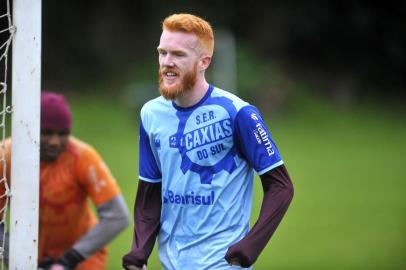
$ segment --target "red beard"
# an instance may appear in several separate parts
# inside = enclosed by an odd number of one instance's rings
[[[171,86],[166,87],[163,82],[163,77],[166,72],[175,72],[176,74],[180,74],[173,68],[166,68],[159,69],[159,84],[160,92],[163,97],[168,100],[174,100],[178,97],[192,90],[196,83],[197,79],[197,62],[195,66],[194,66],[193,70],[185,74],[181,82]]]

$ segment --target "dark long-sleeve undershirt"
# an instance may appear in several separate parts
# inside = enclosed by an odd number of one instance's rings
[[[284,165],[278,167],[271,170],[260,176],[264,193],[261,209],[258,219],[247,235],[237,243],[229,247],[225,257],[228,262],[236,262],[243,267],[249,267],[254,263],[272,236],[284,216],[293,197],[293,186],[287,171]]]
[[[128,266],[133,265],[140,267],[147,263],[148,258],[152,251],[160,226],[161,202],[162,202],[161,195],[161,183],[151,183],[140,180],[138,186],[134,209],[134,231],[131,251],[123,257],[123,266],[126,270]]]

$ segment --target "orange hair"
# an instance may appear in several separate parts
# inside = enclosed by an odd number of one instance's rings
[[[214,36],[213,31],[211,26],[208,22],[203,19],[199,17],[194,15],[181,13],[182,14],[174,14],[166,17],[162,24],[162,29],[170,31],[178,31],[182,32],[195,34],[198,38],[201,46],[205,52],[212,56],[214,49]]]

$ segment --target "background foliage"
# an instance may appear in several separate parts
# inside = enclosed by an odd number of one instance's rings
[[[43,81],[44,87],[66,91],[81,91],[85,89],[97,92],[103,91],[116,93],[129,84],[147,80],[154,83],[157,65],[156,53],[160,32],[160,24],[165,16],[173,13],[192,12],[205,18],[211,22],[215,30],[228,29],[236,38],[239,50],[246,50],[257,57],[259,66],[266,64],[278,67],[283,74],[287,74],[289,81],[304,81],[310,84],[312,90],[332,100],[340,102],[356,102],[372,96],[388,101],[395,102],[399,96],[404,98],[406,51],[406,1],[388,1],[384,3],[357,0],[353,1],[317,0],[295,1],[255,1],[250,3],[238,1],[189,1],[175,0],[170,2],[161,0],[147,1],[122,0],[117,2],[104,0],[75,1],[61,0],[57,1],[43,0]],[[249,90],[256,93],[264,92],[264,84],[257,84]],[[136,77],[134,71],[149,69],[148,77]],[[238,62],[238,69],[244,69],[243,62]],[[251,79],[240,72],[239,76]]]

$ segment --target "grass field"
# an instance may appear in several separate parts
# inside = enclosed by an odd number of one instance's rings
[[[406,118],[405,114],[385,111],[380,107],[368,106],[355,109],[345,110],[309,100],[303,103],[290,114],[276,118],[269,118],[269,125],[274,139],[278,145],[295,186],[295,197],[288,212],[274,236],[255,264],[256,270],[284,269],[406,269]],[[74,134],[95,146],[105,159],[119,183],[131,212],[135,195],[138,171],[137,140],[138,114],[106,99],[95,100],[83,98],[70,100],[74,111]],[[129,250],[132,237],[132,225],[110,245],[109,270],[121,269],[121,256]],[[261,186],[256,182],[253,216],[254,221],[258,213],[261,200]],[[149,270],[161,269],[155,248],[149,264]]]

